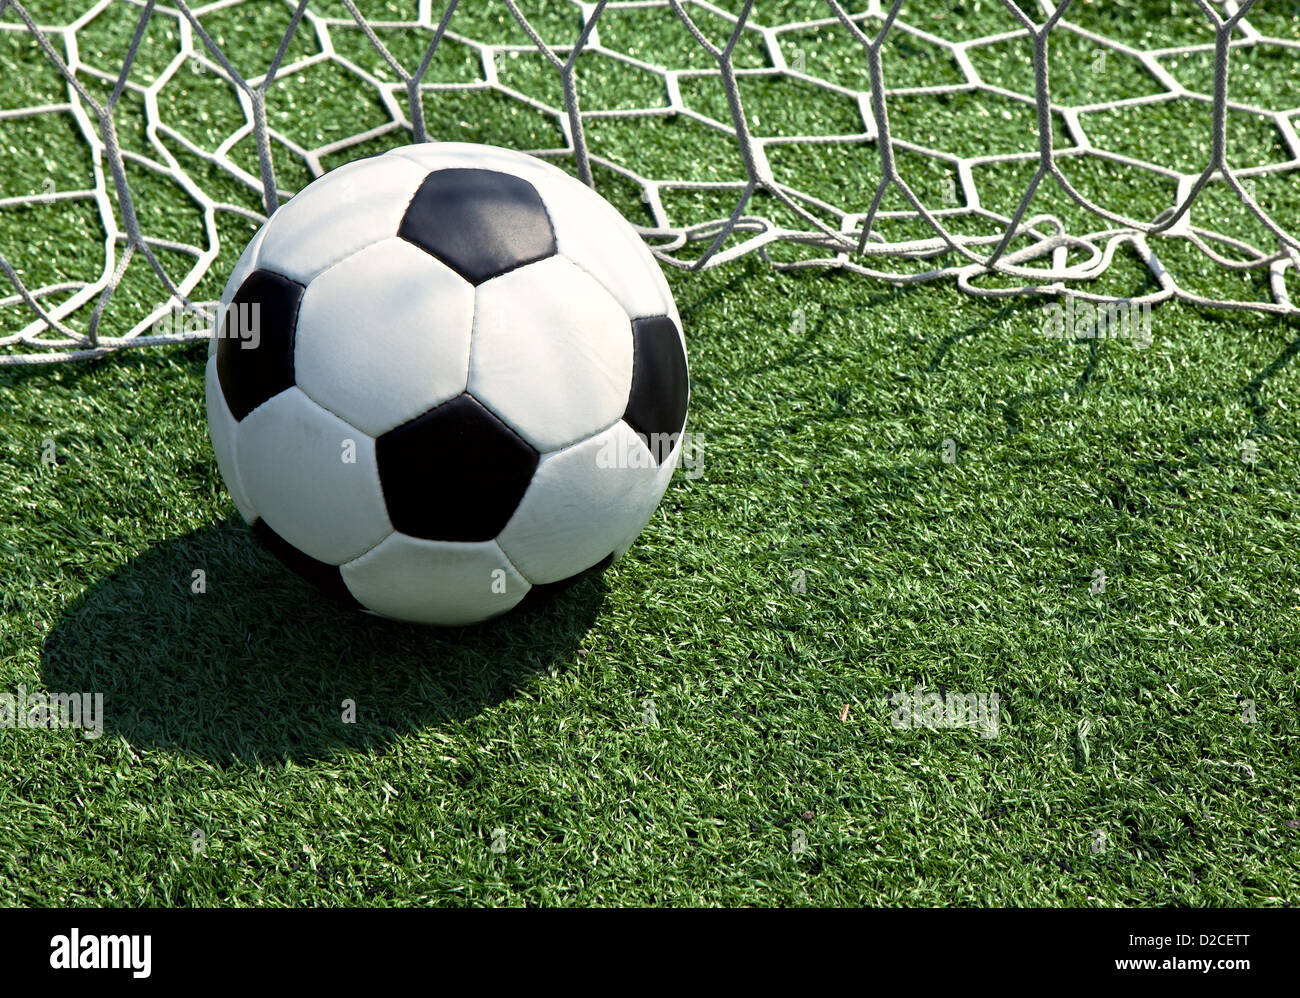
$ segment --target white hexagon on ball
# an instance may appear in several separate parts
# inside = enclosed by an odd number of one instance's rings
[[[505,613],[519,603],[532,588],[494,541],[468,543],[431,541],[394,533],[367,553],[341,567],[341,574],[349,590],[369,610],[394,619],[447,626],[469,624]]]
[[[257,265],[303,284],[330,267],[363,248],[394,235],[409,201],[426,173],[408,159],[377,157],[348,163],[318,179],[278,208],[268,223]]]
[[[320,274],[308,284],[300,305],[295,346],[295,376],[298,387],[316,402],[374,438],[461,393],[466,388],[474,314],[474,289],[453,271],[427,253],[394,236],[371,245]]]
[[[631,385],[633,353],[630,319],[620,305],[599,283],[567,259],[552,257],[489,280],[478,287],[468,390],[540,452],[558,450],[607,428],[624,413]]]
[[[519,507],[498,538],[502,548],[527,579],[536,584],[552,583],[570,577],[620,551],[629,532],[640,533],[662,494],[660,470],[646,445],[621,419],[615,425],[572,446],[544,456]],[[608,515],[593,518],[591,510],[607,511]]]
[[[280,537],[312,558],[335,566],[354,559],[382,541],[391,531],[374,456],[374,440],[321,407],[294,386],[261,405],[239,425],[236,442],[239,476],[253,508]]]

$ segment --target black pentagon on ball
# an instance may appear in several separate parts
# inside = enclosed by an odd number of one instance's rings
[[[684,428],[689,392],[687,362],[677,327],[669,317],[660,316],[633,320],[634,353],[632,379],[629,401],[623,418],[642,438],[660,464],[667,458]]]
[[[339,567],[318,560],[306,554],[279,535],[262,519],[258,519],[253,526],[254,532],[268,549],[284,564],[294,572],[336,599],[354,607],[361,607],[360,603],[346,586]]]
[[[397,235],[432,254],[475,285],[519,267],[556,254],[556,241],[550,218],[538,191],[524,179],[509,174],[483,169],[443,169],[429,174],[413,197],[400,224]]]
[[[232,415],[238,422],[259,406],[294,384],[294,340],[299,307],[305,288],[300,284],[270,271],[254,270],[237,290],[226,311],[216,352],[217,374],[222,391]]]
[[[538,452],[475,398],[466,392],[377,438],[376,459],[389,517],[397,531],[414,537],[433,540],[474,542],[494,539],[514,513],[530,483],[539,460]]]

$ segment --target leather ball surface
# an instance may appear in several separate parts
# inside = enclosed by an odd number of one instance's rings
[[[651,517],[678,461],[688,401],[687,363],[680,318],[660,267],[631,226],[600,195],[556,168],[524,154],[482,145],[430,142],[344,165],[316,180],[279,208],[250,241],[226,285],[210,345],[205,385],[210,436],[224,481],[242,515],[285,564],[333,595],[385,617],[434,624],[465,625],[507,612],[537,586],[562,583],[623,555]]]

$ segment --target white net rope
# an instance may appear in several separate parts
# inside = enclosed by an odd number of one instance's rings
[[[947,23],[932,4],[913,18],[901,0],[854,9],[839,0],[716,3],[672,1],[493,0],[498,34],[487,38],[479,0],[412,0],[406,16],[352,0],[287,0],[282,33],[268,37],[209,29],[243,0],[196,6],[147,0],[105,0],[58,24],[33,1],[0,0],[0,42],[23,43],[27,68],[57,71],[61,100],[0,107],[0,127],[69,114],[90,159],[88,182],[69,190],[49,179],[31,191],[0,193],[0,328],[0,366],[86,359],[125,347],[204,338],[220,283],[247,235],[225,235],[221,220],[261,221],[306,180],[347,159],[405,142],[463,138],[432,111],[451,98],[490,92],[525,116],[548,120],[558,141],[534,147],[511,126],[475,136],[555,161],[603,193],[635,191],[637,227],[665,265],[704,269],[754,253],[778,268],[830,267],[906,284],[953,278],[964,291],[981,296],[1072,296],[1100,304],[1182,301],[1295,316],[1286,281],[1300,268],[1300,242],[1291,233],[1300,145],[1294,126],[1300,113],[1253,88],[1234,101],[1228,71],[1254,51],[1281,54],[1274,67],[1300,61],[1300,42],[1255,28],[1252,2],[1165,4],[1204,30],[1185,44],[1146,47],[1139,38],[1109,36],[1071,18],[1071,3],[984,3],[1003,19],[1001,31],[969,32],[954,3]],[[306,146],[267,111],[288,82],[327,63],[337,64],[372,93],[386,119]],[[1020,124],[1021,148],[953,153],[936,137],[908,132],[922,105],[971,99]],[[72,232],[95,272],[31,284],[27,237],[42,224],[37,208],[76,202],[99,219]],[[222,83],[237,99],[241,116],[217,143],[195,141],[188,123],[169,116],[167,96],[198,72]],[[1070,85],[1061,96],[1053,53],[1083,45],[1094,60],[1113,60],[1142,81],[1101,100],[1071,102]],[[1095,141],[1092,123],[1121,112],[1137,115],[1122,131],[1156,130],[1139,113],[1159,112],[1166,132],[1198,131],[1195,161]],[[149,176],[166,178],[203,216],[201,240],[160,236],[142,222]],[[1255,277],[1224,294],[1187,284],[1166,262],[1198,255],[1207,270]],[[110,11],[132,27],[124,55],[110,68],[87,37]],[[831,114],[813,135],[799,131],[799,104],[823,99],[853,108],[849,125]],[[1010,202],[994,206],[978,178],[995,166],[1023,170]],[[728,155],[703,152],[704,167],[676,171],[664,154],[681,137],[683,163],[700,136],[726,144]],[[507,71],[522,56],[539,62],[554,97],[517,83]],[[1247,120],[1273,137],[1239,161],[1229,125]],[[608,99],[620,71],[653,81],[654,98]],[[467,79],[435,79],[434,68],[452,46],[474,64]],[[1127,288],[1103,288],[1100,281],[1121,257],[1137,263],[1142,280]],[[591,137],[613,122],[646,128],[644,143],[602,143]],[[171,46],[147,74],[132,71],[155,32]],[[968,142],[1001,121],[953,112]],[[1087,161],[1109,170],[1086,192],[1071,170]],[[595,96],[583,74],[597,62],[615,73]],[[211,188],[213,175],[257,197],[240,203]],[[111,307],[127,273],[138,275],[128,308]],[[1161,200],[1138,197],[1123,177],[1145,178]],[[670,30],[688,43],[658,53],[652,44]],[[0,156],[30,155],[2,137]],[[715,88],[716,101],[696,99],[703,84]],[[760,84],[775,101],[750,101]],[[1040,210],[1052,187],[1058,209]],[[1196,211],[1213,193],[1219,208]],[[797,152],[797,171],[778,169]],[[796,98],[770,88],[797,85]],[[249,48],[262,60],[250,75]]]

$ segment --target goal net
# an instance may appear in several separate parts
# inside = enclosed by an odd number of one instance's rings
[[[410,142],[452,140],[507,145],[548,159],[595,187],[631,219],[665,266],[711,269],[750,255],[775,268],[828,267],[894,283],[952,280],[973,296],[1074,296],[1103,306],[1175,300],[1295,316],[1289,291],[1299,266],[1300,5],[1282,0],[1065,0],[1061,1],[639,0],[222,0],[215,2],[0,0],[0,365],[88,359],[124,347],[204,338],[225,278],[257,224],[314,177],[346,161]]]

